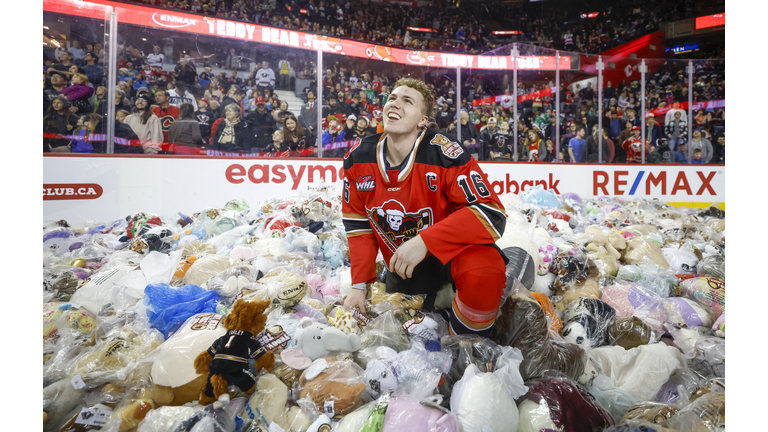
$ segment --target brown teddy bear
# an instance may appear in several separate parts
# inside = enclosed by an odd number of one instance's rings
[[[215,341],[208,350],[200,353],[194,361],[195,371],[199,374],[204,374],[208,376],[206,387],[201,393],[199,401],[201,405],[207,405],[217,400],[223,395],[228,393],[228,384],[233,384],[249,396],[255,389],[256,381],[256,375],[261,368],[270,371],[274,367],[275,361],[274,354],[261,345],[257,337],[265,328],[267,317],[264,313],[271,305],[270,301],[251,302],[241,299],[234,304],[231,311],[224,320],[224,327],[228,330],[226,334]]]

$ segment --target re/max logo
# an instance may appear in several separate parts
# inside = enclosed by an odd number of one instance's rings
[[[713,196],[717,195],[711,184],[718,171],[712,171],[708,172],[696,171],[696,177],[685,171],[679,171],[673,180],[668,174],[675,175],[664,170],[657,173],[642,170],[637,173],[628,190],[626,186],[630,185],[629,171],[614,171],[612,177],[607,171],[593,171],[593,195],[600,195],[650,195],[657,192],[662,195],[703,195],[707,193]],[[697,187],[695,194],[693,191]]]

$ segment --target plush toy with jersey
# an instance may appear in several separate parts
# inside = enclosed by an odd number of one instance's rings
[[[608,344],[609,340],[609,327],[617,312],[611,306],[600,300],[588,298],[580,298],[568,304],[563,314],[562,319],[564,322],[562,332],[562,336],[566,341],[580,345],[590,346],[591,348]]]
[[[270,302],[266,301],[256,302],[249,302],[241,299],[237,301],[223,323],[228,332],[215,341],[208,350],[200,353],[194,361],[195,371],[199,374],[204,374],[208,376],[206,387],[200,394],[200,403],[206,406],[228,392],[228,384],[233,384],[246,394],[250,394],[254,391],[256,383],[252,370],[258,371],[262,369],[269,371],[273,368],[275,360],[273,353],[262,346],[257,337],[264,330],[267,319],[264,311],[270,307]]]
[[[295,348],[284,349],[281,353],[281,358],[284,363],[298,370],[305,370],[314,360],[339,352],[354,352],[360,348],[360,337],[356,334],[346,334],[333,326],[316,323],[308,318],[302,318],[299,323],[296,336],[297,344]]]

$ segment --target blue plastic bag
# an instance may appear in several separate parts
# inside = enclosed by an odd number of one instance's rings
[[[151,327],[156,329],[162,333],[166,339],[182,325],[189,317],[201,313],[214,313],[219,300],[219,295],[213,291],[209,291],[195,285],[185,285],[178,288],[174,288],[167,284],[149,284],[145,289],[144,304],[149,306],[147,312]]]

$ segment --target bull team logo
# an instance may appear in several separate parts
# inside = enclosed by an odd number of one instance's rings
[[[432,225],[432,212],[430,208],[424,208],[415,213],[408,213],[401,203],[393,199],[385,202],[381,207],[375,208],[368,210],[368,217],[373,227],[380,235],[392,252],[393,252],[406,241],[416,236],[422,230]]]

